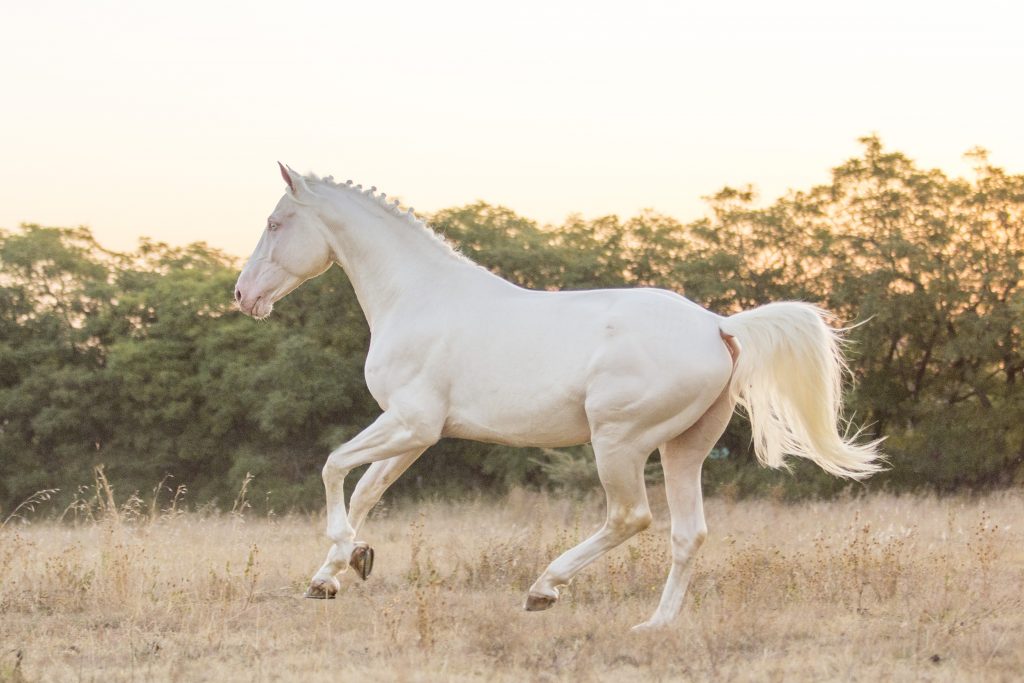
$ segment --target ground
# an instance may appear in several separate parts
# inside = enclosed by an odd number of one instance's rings
[[[366,583],[347,572],[337,601],[305,600],[301,595],[326,550],[318,517],[160,512],[140,504],[72,509],[62,522],[13,519],[0,532],[0,681],[535,681],[821,681],[1020,681],[1024,663],[1024,492],[953,498],[875,495],[826,502],[708,501],[709,528],[683,616],[669,631],[631,634],[629,627],[647,618],[655,607],[668,566],[668,519],[660,491],[651,491],[656,520],[650,529],[583,572],[551,610],[532,614],[521,610],[527,589],[547,562],[600,523],[601,502],[518,491],[499,501],[410,504],[375,509],[362,536],[377,549],[374,573]]]

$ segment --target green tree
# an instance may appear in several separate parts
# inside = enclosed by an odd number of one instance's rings
[[[1024,365],[1020,321],[1024,312],[1024,178],[992,166],[982,150],[971,152],[977,169],[972,179],[957,179],[924,168],[868,136],[861,155],[835,167],[830,182],[761,205],[750,188],[725,188],[709,198],[710,217],[687,224],[649,211],[632,218],[571,216],[560,226],[542,226],[505,208],[481,203],[439,211],[430,223],[467,256],[521,286],[543,289],[649,286],[673,289],[723,315],[776,300],[800,299],[823,304],[850,325],[850,369],[856,381],[848,396],[854,419],[873,436],[886,436],[893,469],[865,485],[952,490],[1024,483]],[[59,229],[29,225],[0,235],[0,508],[9,508],[35,491],[57,486],[68,496],[100,463],[121,492],[148,491],[167,474],[188,487],[193,502],[230,501],[246,473],[255,474],[254,503],[279,509],[321,505],[320,469],[328,451],[372,422],[380,411],[364,385],[362,370],[370,334],[346,275],[338,267],[299,289],[265,322],[257,323],[236,312],[231,297],[239,261],[201,244],[178,248],[145,240],[132,254],[105,251],[85,228]],[[516,449],[445,439],[396,483],[394,495],[421,495],[593,482],[586,448],[559,457],[537,449]],[[737,416],[706,467],[705,486],[744,495],[768,490],[787,496],[826,495],[848,486],[798,462],[798,477],[758,468],[750,452],[746,421]]]

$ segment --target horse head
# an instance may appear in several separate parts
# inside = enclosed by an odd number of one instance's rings
[[[328,237],[329,230],[317,211],[318,196],[311,191],[303,177],[289,168],[279,163],[281,174],[288,188],[271,214],[257,245],[241,272],[235,288],[235,299],[241,311],[255,318],[263,318],[270,314],[274,303],[288,294],[304,282],[325,272],[335,260]]]

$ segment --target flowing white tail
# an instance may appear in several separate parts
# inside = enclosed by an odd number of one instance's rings
[[[786,466],[784,456],[788,454],[810,459],[831,474],[856,479],[864,478],[882,469],[876,442],[858,444],[837,430],[842,418],[842,379],[846,368],[841,349],[841,333],[827,324],[831,314],[813,305],[797,302],[780,302],[745,311],[725,319],[719,328],[738,340],[742,349],[732,378],[732,392],[737,403],[745,409],[751,423],[756,456],[764,465],[776,468]]]

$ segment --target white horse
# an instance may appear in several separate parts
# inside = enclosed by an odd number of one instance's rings
[[[346,271],[370,326],[371,340],[365,368],[367,387],[384,412],[372,425],[330,454],[322,471],[327,501],[327,536],[333,545],[310,584],[306,597],[333,598],[341,586],[336,576],[350,565],[365,578],[372,567],[373,551],[357,537],[366,516],[392,482],[440,437],[456,437],[517,446],[563,447],[591,441],[607,502],[607,521],[593,536],[555,559],[530,588],[524,609],[543,610],[555,604],[561,587],[600,556],[648,526],[651,520],[643,476],[644,464],[653,449],[660,449],[671,520],[672,564],[657,611],[637,628],[667,625],[679,614],[695,554],[706,535],[700,481],[702,462],[724,431],[737,402],[751,419],[756,455],[766,466],[784,467],[784,453],[808,458],[835,475],[860,479],[880,469],[875,443],[857,444],[839,433],[843,364],[838,333],[826,324],[827,313],[806,303],[776,303],[723,318],[672,292],[654,289],[555,292],[523,290],[459,255],[424,224],[372,189],[301,175],[281,165],[287,188],[238,280],[235,295],[240,310],[258,319],[269,315],[275,302],[337,262]],[[342,484],[349,471],[372,462],[354,490],[347,513]]]

